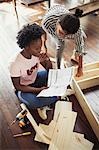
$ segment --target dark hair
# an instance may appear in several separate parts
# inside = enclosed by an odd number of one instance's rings
[[[68,34],[75,34],[78,30],[80,26],[80,22],[79,17],[82,15],[83,11],[78,9],[76,9],[75,14],[70,14],[70,13],[63,15],[62,16],[59,21],[59,22],[61,26],[65,33],[66,32]]]
[[[81,17],[83,13],[83,10],[80,10],[78,7],[75,11],[75,14],[73,14],[77,17]]]
[[[17,37],[15,38],[17,38],[17,42],[19,46],[21,49],[26,47],[27,46],[33,41],[35,41],[41,38],[41,36],[45,33],[43,29],[41,28],[43,27],[41,27],[35,23],[31,25],[29,25],[29,24],[23,27],[18,33]]]

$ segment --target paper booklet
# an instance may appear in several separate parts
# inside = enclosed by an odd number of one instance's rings
[[[70,84],[72,77],[73,68],[71,67],[63,69],[51,69],[49,70],[48,79],[48,89],[45,89],[40,92],[37,96],[38,97],[42,97],[57,96],[63,96],[65,93],[67,89],[67,86]]]

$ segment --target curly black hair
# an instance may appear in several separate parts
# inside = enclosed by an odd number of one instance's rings
[[[16,36],[17,42],[18,44],[21,49],[22,49],[29,45],[32,41],[35,41],[42,38],[40,37],[45,33],[43,29],[41,28],[43,27],[41,27],[35,23],[31,25],[29,25],[29,24],[23,27],[18,33],[17,38]]]
[[[71,14],[71,13],[63,15],[61,17],[59,21],[59,22],[61,26],[65,33],[66,32],[68,34],[75,34],[78,30],[80,26],[80,22],[79,17],[81,17],[82,13],[83,13],[83,11],[79,9],[76,9],[75,12],[75,14]]]

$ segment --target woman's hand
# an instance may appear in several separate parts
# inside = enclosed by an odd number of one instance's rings
[[[38,94],[43,90],[49,88],[44,86],[43,87],[37,88],[36,93]]]
[[[43,67],[47,70],[52,69],[52,64],[49,58],[46,53],[41,53],[39,57],[40,62]]]
[[[44,86],[42,88],[41,86],[41,91],[48,88],[49,87]]]
[[[40,63],[44,62],[49,60],[49,58],[46,53],[41,53],[39,57]]]

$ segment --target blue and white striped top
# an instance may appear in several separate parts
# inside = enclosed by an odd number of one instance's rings
[[[80,25],[80,27],[77,32],[78,33],[73,34],[69,35],[71,34],[65,36],[65,39],[61,38],[57,35],[56,30],[56,26],[57,22],[61,16],[67,13],[67,14],[71,12],[67,10],[66,9],[64,5],[57,4],[59,5],[54,5],[54,6],[49,8],[42,21],[42,26],[45,31],[45,32],[50,34],[55,38],[57,39],[57,44],[56,46],[57,50],[63,50],[64,48],[64,42],[65,40],[66,39],[74,39],[75,43],[75,50],[80,53],[84,53],[84,46],[85,48],[84,43],[85,45],[84,40],[84,36],[86,36],[81,27]]]

